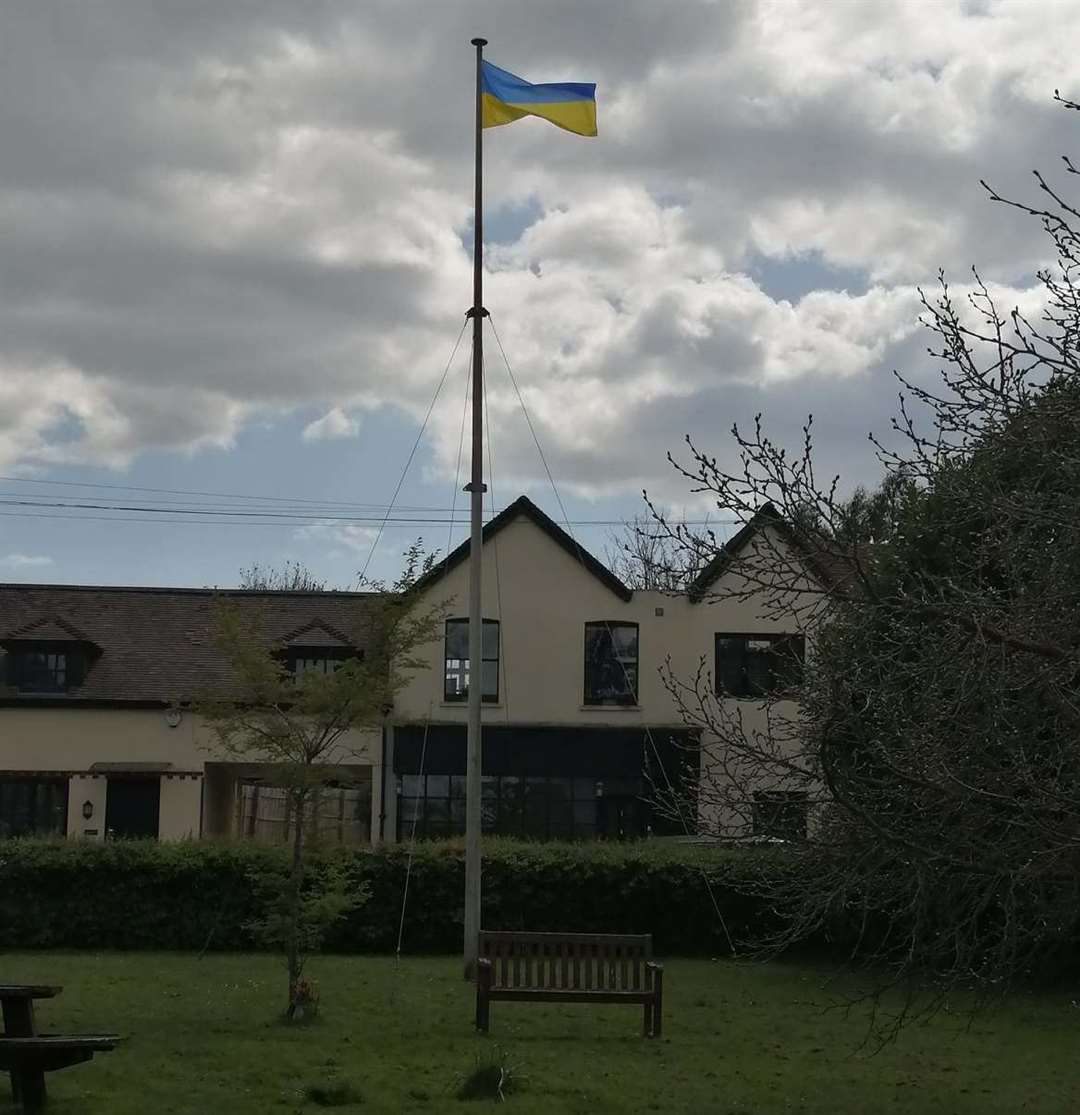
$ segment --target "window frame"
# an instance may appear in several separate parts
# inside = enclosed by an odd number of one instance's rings
[[[795,648],[794,660],[798,663],[799,680],[805,663],[805,634],[801,632],[731,632],[723,631],[714,633],[714,667],[713,688],[716,695],[721,698],[744,699],[760,699],[769,695],[782,695],[797,689],[798,681],[788,681],[785,685],[774,665],[777,659],[776,645],[788,642]],[[722,686],[721,677],[724,672],[721,667],[721,640],[743,640],[739,666],[743,682],[737,690]],[[747,669],[749,657],[751,653],[749,646],[750,641],[769,642],[773,647],[767,653],[773,661],[769,676],[769,686],[762,688],[751,683]]]
[[[289,646],[286,650],[285,661],[286,669],[296,680],[308,673],[316,673],[326,676],[334,672],[348,661],[364,657],[362,651],[340,645],[307,645],[298,644]],[[338,664],[332,670],[297,670],[297,666],[300,661],[312,662],[321,661]]]
[[[594,620],[585,622],[583,638],[583,705],[594,707],[639,707],[640,669],[640,626],[637,622],[622,620]],[[598,628],[608,633],[614,655],[614,632],[616,628],[632,628],[634,632],[635,653],[633,670],[634,674],[632,691],[626,695],[630,699],[598,697],[590,693],[589,679],[590,667],[589,644],[589,634],[591,628]],[[626,676],[625,662],[616,656],[613,660],[622,664]]]
[[[594,840],[602,837],[600,811],[605,795],[605,779],[579,775],[538,775],[518,773],[484,774],[481,793],[481,825],[483,834],[542,840]],[[444,839],[465,833],[465,775],[426,772],[421,774],[404,772],[396,775],[398,841],[406,842],[415,834],[417,839]],[[646,789],[642,778],[635,798],[643,798]],[[591,817],[584,819],[585,811],[579,806],[591,805]]]
[[[6,644],[6,684],[21,694],[42,695],[64,694],[82,684],[84,673],[84,656],[78,644],[59,640],[22,640]],[[35,682],[46,673],[51,673],[55,681],[57,670],[55,665],[50,666],[48,659],[63,657],[63,682],[42,686]],[[26,668],[25,660],[32,655],[44,655],[46,660],[43,672],[37,674],[36,679],[32,676],[34,672]]]
[[[36,792],[33,788],[47,786],[52,788],[58,799],[55,805],[56,817],[59,823],[52,828],[42,828],[35,824],[23,831],[4,831],[10,822],[0,813],[0,840],[24,837],[66,837],[68,830],[68,813],[70,801],[70,781],[65,777],[50,777],[9,772],[0,776],[0,806],[7,807],[12,796],[8,788],[12,786],[31,787],[27,812],[28,819],[35,822],[41,820],[41,815],[34,813]]]
[[[496,635],[496,653],[494,658],[485,656],[483,633],[481,640],[481,660],[480,675],[482,688],[484,683],[484,662],[495,662],[495,690],[493,694],[481,693],[481,703],[496,704],[500,701],[501,679],[501,620],[482,618],[483,630],[494,628]],[[450,624],[460,624],[464,626],[467,640],[469,621],[468,617],[452,617],[446,619],[444,625],[444,636],[443,703],[464,704],[468,699],[468,686],[459,692],[451,692],[448,687],[449,640]],[[468,656],[452,660],[469,664],[468,671],[471,684],[472,667]]]

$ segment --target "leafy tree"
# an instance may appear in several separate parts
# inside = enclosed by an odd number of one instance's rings
[[[439,607],[421,607],[413,590],[418,574],[432,563],[416,544],[407,551],[404,572],[392,586],[368,594],[364,630],[350,632],[362,652],[328,673],[309,671],[294,675],[287,669],[279,648],[263,644],[235,602],[222,601],[218,621],[218,643],[231,665],[235,683],[229,699],[209,698],[199,703],[199,710],[211,729],[219,751],[240,761],[273,763],[275,780],[284,791],[292,823],[290,864],[283,878],[268,881],[278,892],[266,915],[255,927],[264,942],[283,949],[288,973],[287,1018],[292,1018],[311,1006],[310,984],[304,979],[306,955],[317,948],[327,927],[364,896],[353,891],[344,872],[331,862],[321,863],[318,871],[308,871],[307,852],[314,836],[312,821],[320,789],[355,753],[357,733],[377,732],[410,674],[426,665],[417,651],[436,637]]]
[[[854,957],[890,974],[877,988],[900,982],[912,993],[895,1024],[915,1010],[934,1009],[953,986],[968,982],[994,993],[1061,960],[1080,940],[1080,746],[1080,333],[1080,212],[1037,173],[1045,207],[1012,202],[989,190],[992,200],[1037,218],[1055,246],[1057,264],[1039,273],[1044,305],[1037,315],[1002,309],[976,271],[967,301],[957,302],[943,276],[936,297],[923,295],[924,317],[942,373],[936,390],[898,374],[902,392],[891,445],[875,441],[886,475],[881,487],[842,498],[838,477],[823,485],[815,473],[811,422],[798,452],[790,456],[766,436],[759,416],[752,433],[733,430],[741,465],[731,471],[688,441],[689,459],[674,465],[695,488],[712,491],[721,510],[766,523],[753,548],[727,559],[743,577],[721,579],[711,597],[753,601],[769,615],[795,617],[812,639],[799,692],[775,692],[751,706],[718,697],[706,662],[693,677],[665,677],[684,715],[708,739],[706,761],[719,776],[701,787],[703,826],[716,837],[750,840],[763,793],[787,793],[807,802],[810,821],[804,836],[792,828],[787,847],[793,866],[765,889],[787,917],[785,930],[759,946],[776,949],[818,933],[845,933]],[[657,516],[671,543],[699,555],[708,544]]]

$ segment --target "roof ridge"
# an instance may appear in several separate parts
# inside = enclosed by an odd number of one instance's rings
[[[629,601],[634,593],[624,582],[527,496],[522,494],[482,527],[482,545],[520,516],[528,518],[574,559],[580,561],[589,572],[622,600]],[[415,583],[414,590],[423,590],[436,582],[467,558],[472,543],[467,539]]]

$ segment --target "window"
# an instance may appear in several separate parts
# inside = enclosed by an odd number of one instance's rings
[[[290,647],[287,654],[288,670],[297,676],[308,673],[327,674],[335,672],[345,661],[356,655],[348,648],[338,646],[332,647]]]
[[[587,623],[585,627],[585,670],[584,703],[588,705],[636,705],[638,698],[638,625],[600,621]]]
[[[804,637],[800,635],[777,634],[761,635],[731,634],[717,634],[715,679],[718,695],[735,697],[756,697],[769,693],[793,688],[800,683],[805,649]]]
[[[65,644],[42,643],[16,647],[9,652],[9,683],[22,692],[51,693],[61,693],[81,682],[74,655]]]
[[[457,702],[467,700],[470,679],[469,646],[469,621],[465,619],[446,620],[445,642],[444,701]],[[500,630],[498,621],[483,620],[481,673],[482,681],[482,700],[486,702],[497,702],[499,694],[499,672]]]
[[[780,840],[793,840],[806,837],[808,808],[807,793],[800,791],[759,791],[754,794],[752,809],[752,822],[753,834],[759,837]]]
[[[499,776],[483,776],[481,792],[481,824],[483,833],[557,839],[591,838],[597,835],[604,783],[592,778]],[[419,775],[402,774],[399,783],[398,833],[401,840],[411,839],[414,829],[418,838],[440,838],[465,833],[466,776],[438,774]]]
[[[67,826],[68,784],[67,779],[39,779],[2,776],[0,780],[0,837],[40,836],[65,835]]]

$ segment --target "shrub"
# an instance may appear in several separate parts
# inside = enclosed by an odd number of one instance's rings
[[[114,841],[105,843],[12,840],[0,842],[0,948],[233,950],[259,947],[250,930],[266,914],[261,879],[281,871],[285,850],[251,843]],[[761,870],[783,870],[780,855],[772,851],[721,851],[653,841],[633,844],[546,844],[497,839],[485,843],[483,923],[490,928],[591,932],[651,932],[658,955],[719,955],[729,951],[728,939],[763,930],[772,916],[755,893],[754,878]],[[396,946],[408,855],[404,845],[375,849],[326,851],[311,857],[312,876],[341,874],[358,894],[368,891],[368,900],[349,909],[328,931],[323,947],[332,952],[391,952]],[[414,953],[451,953],[461,948],[464,857],[460,842],[418,844],[413,857],[402,949]]]

